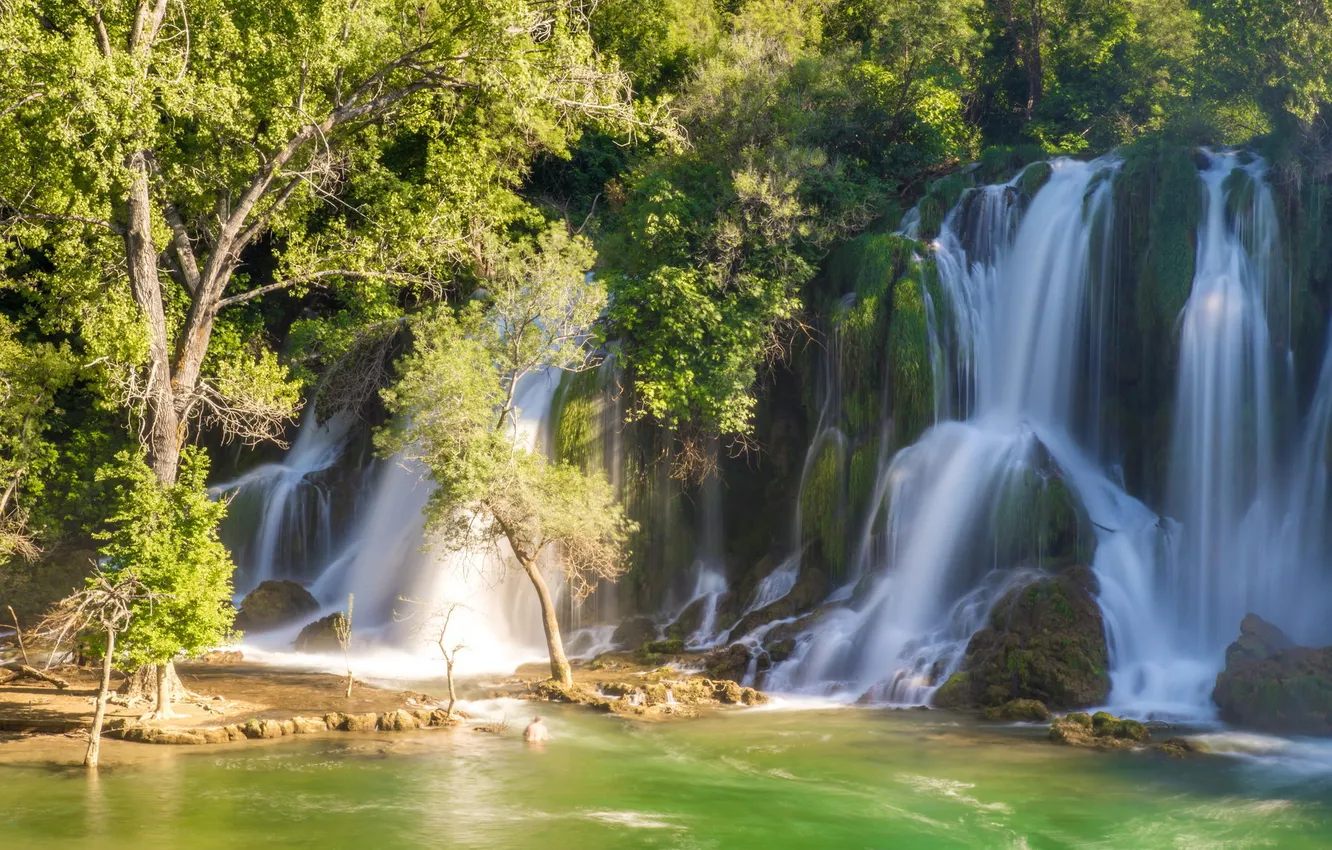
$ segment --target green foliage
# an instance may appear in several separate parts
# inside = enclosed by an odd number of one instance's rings
[[[923,276],[932,273],[922,261],[895,284],[893,291],[893,308],[888,341],[889,376],[895,445],[899,447],[910,446],[933,421],[934,407],[933,375],[930,369],[927,319],[925,313]]]
[[[961,174],[955,174],[933,181],[919,204],[921,237],[927,240],[938,236],[947,215],[959,201],[966,190],[973,187],[974,183],[969,175]]]
[[[233,563],[217,535],[217,526],[227,511],[225,502],[211,500],[205,486],[208,464],[204,453],[192,448],[183,451],[181,468],[177,483],[163,487],[140,456],[122,452],[115,464],[99,473],[99,477],[116,485],[116,498],[108,532],[100,533],[106,573],[130,572],[154,594],[154,598],[136,604],[130,625],[116,645],[130,666],[164,663],[179,655],[194,656],[228,641],[235,612],[231,604]]]
[[[818,540],[827,565],[836,574],[845,564],[847,542],[849,538],[846,516],[846,502],[842,466],[845,458],[841,445],[830,439],[823,447],[802,483],[800,501],[803,540]]]

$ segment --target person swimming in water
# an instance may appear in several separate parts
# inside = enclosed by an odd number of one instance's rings
[[[541,717],[538,716],[533,718],[532,722],[525,728],[524,735],[524,741],[528,743],[543,743],[551,739],[549,731]]]

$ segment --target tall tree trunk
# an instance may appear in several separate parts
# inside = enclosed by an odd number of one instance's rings
[[[138,152],[129,157],[127,164],[132,176],[127,200],[125,237],[128,269],[134,301],[144,316],[149,334],[149,368],[146,395],[146,424],[150,465],[161,484],[172,484],[176,479],[180,448],[180,422],[172,382],[170,356],[156,249],[152,238],[149,187],[150,162],[146,153]]]
[[[541,607],[543,624],[549,652],[552,679],[567,687],[573,686],[572,671],[563,648],[561,635],[552,596],[536,562],[536,556],[521,559],[522,566],[536,589]]]
[[[190,691],[186,688],[176,672],[173,663],[162,665],[142,665],[130,675],[120,689],[119,693],[126,697],[126,703],[151,702],[155,708],[148,716],[152,719],[165,719],[171,717],[171,707],[174,701],[191,696]]]
[[[456,698],[454,676],[454,659],[456,656],[456,652],[452,655],[446,657],[447,675],[447,681],[449,697],[449,702],[447,712],[449,719],[453,718],[456,702]]]
[[[100,752],[100,740],[105,716],[106,706],[109,698],[115,639],[115,630],[108,628],[106,632],[107,639],[100,686],[97,697],[95,711],[88,748],[83,765],[88,768],[97,768]]]

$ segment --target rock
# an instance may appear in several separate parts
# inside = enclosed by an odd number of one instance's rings
[[[682,610],[674,622],[668,625],[665,630],[666,637],[685,641],[697,632],[702,625],[705,612],[710,600],[706,598],[701,597],[694,600]],[[725,593],[715,601],[719,609],[723,608],[728,600],[729,593]]]
[[[1294,645],[1281,630],[1250,613],[1241,623],[1241,636],[1227,648],[1225,668],[1217,677],[1212,696],[1222,720],[1236,726],[1266,732],[1291,734],[1332,735],[1332,647],[1311,648]]]
[[[1049,718],[1049,712],[1045,704],[1037,700],[1023,699],[1009,701],[1001,706],[987,708],[983,714],[986,719],[991,720],[1019,722],[1023,721],[1036,722],[1047,722]]]
[[[205,743],[212,744],[222,744],[231,742],[231,738],[226,728],[222,727],[197,729],[197,733],[204,738]]]
[[[656,624],[651,618],[644,616],[635,616],[622,621],[611,636],[612,643],[616,646],[626,650],[630,650],[640,647],[645,643],[656,639],[658,635],[658,629]]]
[[[197,658],[199,663],[218,665],[229,665],[241,663],[244,659],[243,652],[237,651],[213,650]]]
[[[293,718],[294,734],[315,734],[327,731],[329,727],[325,719],[321,718],[307,717],[298,716]]]
[[[753,652],[748,645],[738,643],[714,649],[704,657],[704,669],[708,678],[744,682]]]
[[[1155,749],[1173,758],[1182,758],[1206,752],[1190,739],[1175,737],[1163,741],[1156,745]]]
[[[727,635],[727,640],[734,640],[749,634],[758,628],[778,620],[789,619],[810,611],[820,604],[829,592],[829,581],[825,572],[815,567],[804,565],[790,593],[771,604],[743,616]]]
[[[306,625],[299,634],[294,643],[294,647],[297,652],[317,653],[322,652],[336,652],[341,650],[341,645],[338,637],[337,628],[345,619],[344,614],[339,611]]]
[[[1078,565],[1008,592],[993,608],[988,625],[970,638],[961,668],[934,695],[934,706],[950,708],[1001,706],[1013,700],[1037,700],[1054,709],[1080,708],[1104,703],[1109,691],[1108,652],[1100,610],[1094,598],[1095,579],[1088,568]]]
[[[1226,648],[1226,667],[1248,661],[1261,661],[1269,659],[1278,652],[1294,647],[1295,643],[1279,628],[1253,613],[1249,613],[1242,620],[1240,626],[1240,637]]]
[[[383,714],[378,721],[379,729],[386,731],[408,731],[418,728],[419,722],[415,715],[403,709]]]
[[[376,731],[379,724],[379,715],[372,713],[364,713],[360,714],[346,714],[342,724],[339,728],[344,731],[353,732],[367,732]]]
[[[1148,741],[1150,736],[1145,726],[1136,720],[1116,718],[1105,712],[1098,712],[1093,716],[1078,712],[1055,718],[1051,723],[1049,735],[1051,741],[1065,745],[1101,749],[1128,749],[1136,747]]]
[[[338,712],[332,712],[324,715],[324,719],[327,729],[334,730],[345,731],[346,723],[346,715]]]
[[[299,621],[319,610],[319,604],[311,594],[298,583],[288,580],[271,580],[263,582],[245,597],[235,620],[235,628],[248,632],[261,632]]]

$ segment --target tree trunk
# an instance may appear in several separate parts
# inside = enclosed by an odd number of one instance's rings
[[[455,687],[454,682],[454,662],[452,657],[446,659],[447,671],[447,680],[449,696],[449,702],[447,710],[447,714],[450,719],[453,718],[456,701]]]
[[[175,670],[173,662],[162,665],[143,665],[127,678],[118,693],[125,698],[127,704],[149,702],[154,704],[154,710],[147,716],[151,719],[168,719],[171,715],[171,706],[174,701],[192,696],[191,692],[186,689]]]
[[[567,687],[573,686],[572,671],[564,651],[555,607],[551,595],[534,557],[521,560],[524,569],[536,589],[541,607],[543,624],[549,652],[552,679]]]
[[[146,391],[146,426],[150,465],[161,484],[172,484],[176,478],[180,447],[180,424],[171,377],[170,353],[163,304],[156,249],[153,243],[149,189],[149,162],[146,153],[138,152],[129,157],[127,165],[133,176],[127,199],[125,236],[128,269],[134,301],[144,316],[149,332],[149,367]]]
[[[115,631],[108,628],[106,632],[107,638],[100,686],[97,697],[95,713],[91,730],[89,744],[84,763],[86,768],[97,768],[100,751],[100,741],[107,703],[109,698],[115,639]]]

